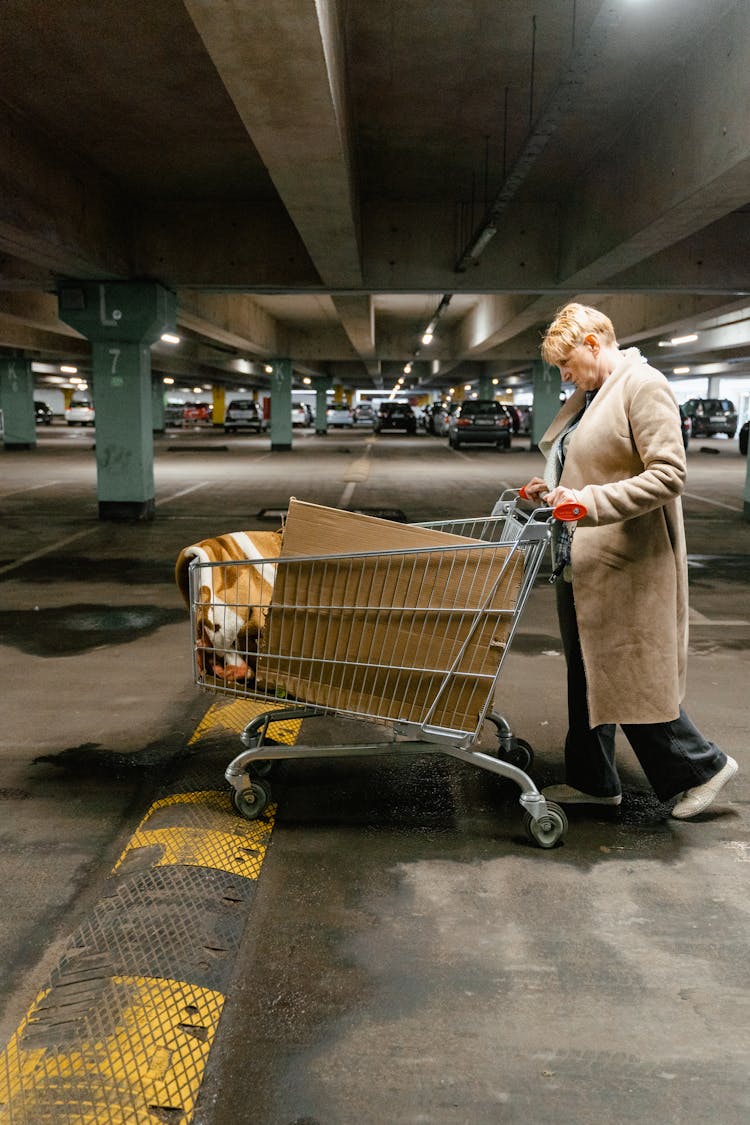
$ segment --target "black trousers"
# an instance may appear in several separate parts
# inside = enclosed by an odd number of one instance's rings
[[[605,724],[590,728],[586,679],[580,644],[572,585],[560,578],[556,584],[558,618],[567,666],[569,727],[565,744],[566,783],[592,796],[611,796],[621,793],[621,786],[615,765],[615,724]],[[699,732],[681,707],[679,717],[669,722],[644,724],[622,724],[622,728],[659,800],[665,801],[712,778],[726,763],[726,755]]]

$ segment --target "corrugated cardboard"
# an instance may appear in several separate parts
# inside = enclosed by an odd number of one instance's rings
[[[497,668],[523,573],[523,557],[509,548],[490,545],[474,549],[475,540],[291,500],[273,596],[262,639],[257,675],[259,687],[282,691],[299,700],[340,711],[386,719],[424,722],[453,730],[474,731]],[[352,552],[376,552],[372,557],[294,562],[302,556],[322,556]]]

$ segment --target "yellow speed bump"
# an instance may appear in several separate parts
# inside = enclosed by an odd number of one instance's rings
[[[52,1045],[44,1044],[48,1005],[54,1000],[54,989],[42,993],[9,1044],[0,1064],[0,1124],[102,1125],[103,1121],[117,1125],[165,1120],[190,1121],[224,1000],[220,993],[186,983],[152,978],[112,977],[99,1001],[76,1026]]]

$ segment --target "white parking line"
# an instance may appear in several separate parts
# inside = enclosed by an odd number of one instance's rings
[[[683,492],[683,496],[703,502],[713,506],[724,508],[731,511],[742,512],[744,508],[726,504],[722,502],[710,499],[699,495],[686,492]]]
[[[160,506],[161,504],[168,503],[176,499],[205,487],[211,482],[205,481],[191,486],[171,495],[155,501],[155,506]]]
[[[62,483],[61,481],[56,480],[45,482],[45,483],[14,490],[1,494],[0,495],[0,499],[2,499],[22,493],[49,487]]]
[[[74,541],[91,534],[99,529],[99,525],[75,533],[56,542],[38,551],[26,555],[5,566],[0,568],[0,574],[4,574],[20,567],[28,562],[35,560],[48,554]]]

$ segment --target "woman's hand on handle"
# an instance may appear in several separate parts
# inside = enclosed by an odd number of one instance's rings
[[[582,505],[581,493],[575,490],[559,486],[554,489],[544,494],[544,505],[554,508],[564,504]]]
[[[546,493],[549,491],[548,486],[542,478],[534,477],[519,491],[522,498],[537,503],[542,503],[542,497],[545,496],[544,502],[546,506]]]

